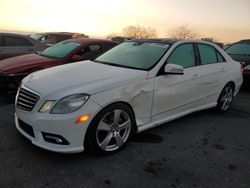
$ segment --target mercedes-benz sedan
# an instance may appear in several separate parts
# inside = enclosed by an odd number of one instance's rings
[[[118,151],[124,147],[133,133],[140,132],[185,115],[195,111],[215,107],[218,112],[224,112],[229,109],[234,97],[240,89],[242,81],[241,65],[233,60],[219,47],[211,43],[202,41],[166,40],[135,40],[120,44],[92,61],[85,61],[51,68],[33,73],[23,79],[16,97],[16,109],[15,120],[17,129],[34,144],[45,149],[57,152],[81,152],[86,148],[101,154],[110,154]]]

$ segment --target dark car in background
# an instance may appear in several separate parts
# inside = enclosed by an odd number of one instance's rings
[[[250,78],[250,39],[245,39],[247,40],[242,40],[233,44],[232,44],[224,50],[234,59],[242,64],[243,72],[244,81],[249,80],[246,82],[249,82]]]
[[[133,38],[129,37],[124,37],[119,36],[111,38],[111,40],[116,41],[121,43],[124,42],[131,40],[133,40]]]
[[[30,36],[35,39],[38,40],[43,43],[46,44],[50,45],[50,46],[62,41],[69,39],[76,38],[90,38],[87,35],[79,33],[62,32],[48,32],[46,33],[39,33],[31,35]]]
[[[28,36],[21,35],[17,34],[7,33],[0,33],[0,60],[11,57],[27,54],[34,53],[45,50],[48,46]]]
[[[70,39],[61,42],[53,46],[48,48],[40,53],[36,54],[31,54],[10,58],[0,61],[0,88],[5,88],[9,91],[16,91],[17,87],[22,79],[29,74],[35,71],[51,67],[79,61],[88,60],[92,60],[103,53],[120,43],[114,41],[97,39]]]

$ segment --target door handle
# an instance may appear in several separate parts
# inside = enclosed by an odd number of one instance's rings
[[[199,77],[199,73],[195,73],[192,77],[193,78],[198,78]]]
[[[220,71],[221,72],[227,71],[226,70],[226,68],[224,67],[222,67]]]

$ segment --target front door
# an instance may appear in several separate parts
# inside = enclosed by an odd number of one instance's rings
[[[199,68],[196,64],[196,58],[194,49],[194,45],[191,43],[185,43],[177,46],[168,58],[165,64],[174,64],[183,66],[184,70],[184,75],[171,75],[163,74],[154,78],[154,97],[152,113],[152,121],[162,119],[185,112],[189,108],[186,108],[196,100],[196,93],[200,91],[197,86],[200,82],[199,78],[200,76]]]

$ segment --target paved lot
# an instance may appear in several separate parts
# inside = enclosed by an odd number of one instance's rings
[[[0,100],[0,187],[82,187],[86,188],[91,187],[145,187],[149,188],[153,187],[176,188],[181,187],[242,188],[250,188],[250,93],[249,89],[245,89],[236,97],[231,110],[225,114],[217,114],[211,110],[202,111],[171,122],[137,135],[133,139],[124,150],[114,155],[105,157],[98,157],[85,153],[66,155],[49,152],[38,148],[32,145],[17,132],[14,126],[13,116],[14,110],[13,104],[3,97]]]

